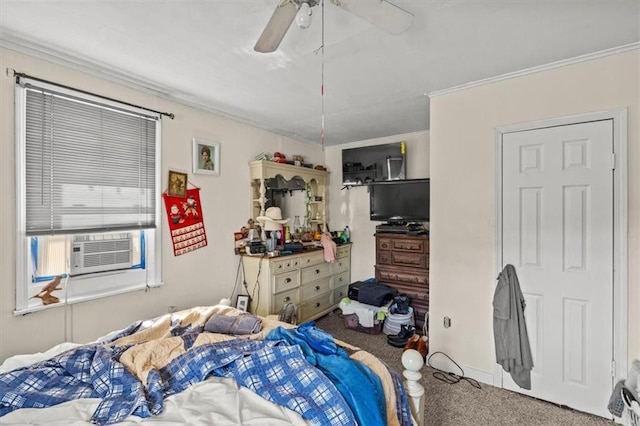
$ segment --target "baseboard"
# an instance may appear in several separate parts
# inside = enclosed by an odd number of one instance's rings
[[[460,367],[463,371],[464,377],[470,378],[478,381],[478,382],[494,386],[494,375],[485,371],[479,370],[463,364],[459,364],[460,368],[450,359],[441,352],[435,352],[429,355],[428,359],[428,363],[431,367],[448,372],[460,375],[461,374]]]

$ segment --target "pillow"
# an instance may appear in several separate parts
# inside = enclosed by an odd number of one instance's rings
[[[261,329],[262,323],[262,319],[252,314],[246,313],[235,316],[231,316],[219,314],[215,314],[210,317],[205,324],[204,330],[208,332],[217,333],[239,335],[258,333]]]

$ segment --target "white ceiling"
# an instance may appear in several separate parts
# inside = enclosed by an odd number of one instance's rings
[[[303,31],[293,23],[276,53],[260,54],[252,49],[279,0],[0,0],[0,41],[3,46],[54,57],[89,69],[150,87],[168,98],[199,107],[296,139],[320,144],[324,103],[325,145],[333,145],[429,129],[429,93],[484,79],[629,44],[640,42],[640,0],[395,0],[391,1],[416,15],[411,29],[396,37],[325,1],[324,98],[322,94],[321,7],[315,6],[312,27]]]

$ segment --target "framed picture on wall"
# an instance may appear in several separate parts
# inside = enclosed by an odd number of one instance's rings
[[[187,173],[185,173],[169,170],[168,179],[168,186],[167,193],[169,196],[182,197],[182,198],[186,197],[186,193],[188,180]]]
[[[217,142],[212,142],[194,138],[192,144],[192,149],[193,157],[192,161],[194,174],[200,174],[219,175],[220,171],[220,144]]]
[[[236,308],[239,310],[246,312],[248,311],[249,300],[249,296],[247,295],[238,295],[237,298]]]

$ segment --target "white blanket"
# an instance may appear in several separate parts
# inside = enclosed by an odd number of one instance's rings
[[[378,314],[378,312],[384,312],[385,318],[388,313],[391,302],[380,307],[373,306],[348,299],[348,303],[343,299],[339,305],[343,315],[354,314],[358,316],[359,323],[362,327],[369,328],[373,327]]]

